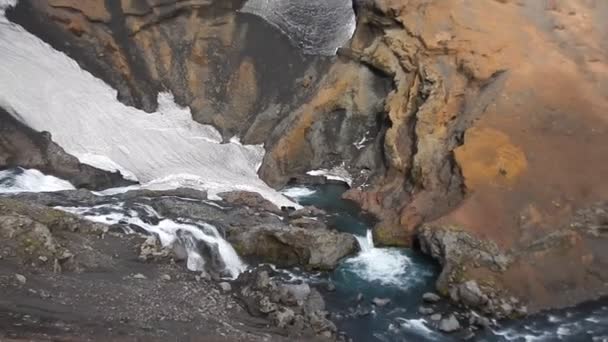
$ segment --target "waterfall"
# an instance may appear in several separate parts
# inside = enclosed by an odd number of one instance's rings
[[[356,238],[359,244],[361,251],[361,253],[368,253],[372,251],[375,247],[374,246],[372,230],[368,229],[366,233],[366,236],[355,235]]]
[[[67,190],[71,190],[75,189],[72,184],[64,180],[51,176],[45,175],[39,171],[34,169],[26,170],[18,167],[17,169],[0,171],[0,193],[34,192],[45,192]]]
[[[134,210],[122,203],[106,204],[93,207],[57,207],[57,209],[77,214],[91,221],[111,225],[118,224],[128,233],[133,233],[131,226],[136,226],[157,237],[163,246],[173,248],[177,256],[186,260],[186,267],[192,271],[205,271],[210,269],[220,273],[225,273],[232,278],[236,278],[246,267],[234,249],[221,235],[215,226],[202,222],[180,222],[160,216],[150,205],[138,204],[134,205],[144,210]]]

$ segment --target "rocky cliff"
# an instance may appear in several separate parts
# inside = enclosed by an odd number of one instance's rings
[[[472,280],[484,289],[495,288],[500,295],[521,297],[533,310],[574,303],[608,294],[607,281],[606,223],[601,204],[608,194],[607,172],[608,134],[608,32],[604,24],[608,18],[608,4],[601,1],[547,0],[540,1],[382,0],[356,1],[357,27],[354,38],[331,59],[304,55],[274,28],[257,18],[237,11],[244,1],[123,0],[119,1],[22,0],[8,16],[79,62],[81,66],[118,89],[121,101],[150,111],[155,108],[157,91],[170,90],[180,104],[191,107],[195,121],[216,125],[227,139],[237,133],[246,143],[265,143],[268,153],[259,173],[267,182],[278,187],[312,169],[343,167],[354,176],[353,188],[347,195],[381,220],[374,232],[377,242],[393,245],[419,243],[449,269],[438,285],[446,293]],[[466,256],[446,252],[465,248]]]

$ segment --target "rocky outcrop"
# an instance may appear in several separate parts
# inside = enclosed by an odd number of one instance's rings
[[[529,243],[502,250],[490,239],[481,240],[474,237],[464,229],[452,226],[425,225],[419,230],[418,241],[422,250],[436,259],[442,264],[442,272],[436,284],[438,291],[458,303],[470,308],[479,309],[498,318],[519,316],[548,307],[562,307],[608,295],[607,278],[603,270],[608,263],[608,258],[602,247],[608,242],[608,236],[605,232],[607,207],[605,202],[600,202],[588,207],[577,211],[567,224]]]
[[[103,171],[81,163],[74,157],[66,153],[62,148],[52,141],[50,134],[46,132],[37,132],[21,123],[5,110],[0,107],[0,169],[14,168],[19,167],[37,169],[45,173],[70,181],[75,187],[96,190],[128,185],[133,183],[123,179],[119,172],[114,173]]]
[[[358,251],[358,243],[353,235],[320,229],[302,228],[291,226],[266,224],[264,225],[253,225],[245,227],[227,229],[227,238],[240,255],[244,256],[257,257],[282,267],[289,267],[302,265],[309,269],[331,270],[335,268],[342,259]]]
[[[353,235],[327,229],[322,217],[303,216],[324,213],[310,208],[279,216],[276,207],[254,193],[240,193],[224,194],[231,202],[207,202],[205,193],[188,189],[177,189],[168,191],[132,191],[112,196],[96,196],[85,190],[48,193],[32,193],[13,195],[15,199],[51,206],[76,207],[89,208],[91,215],[106,213],[103,205],[121,203],[123,212],[137,212],[140,219],[156,225],[160,219],[168,218],[180,222],[185,218],[193,222],[205,222],[212,225],[221,231],[242,258],[258,262],[267,262],[286,267],[299,266],[307,269],[328,270],[335,268],[342,259],[358,251],[359,246]],[[204,244],[197,247],[199,252],[208,262],[204,264],[209,274],[220,274],[224,266],[218,258],[217,245]],[[142,255],[153,259],[167,253],[155,247],[156,241],[150,241]],[[160,217],[148,214],[144,207],[149,207],[156,211]],[[185,235],[183,241],[178,238],[177,245],[189,244]],[[134,225],[124,224],[133,230]],[[248,199],[247,203],[241,202],[242,199]]]
[[[336,341],[337,327],[327,318],[330,314],[326,311],[325,303],[319,291],[305,283],[297,284],[284,283],[278,278],[273,277],[275,272],[266,265],[243,273],[236,282],[235,296],[241,301],[252,316],[268,318],[274,325],[283,330],[291,337],[301,337],[309,329],[319,336]]]

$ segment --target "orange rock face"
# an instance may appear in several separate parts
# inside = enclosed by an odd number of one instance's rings
[[[385,103],[392,125],[384,140],[390,169],[400,171],[376,183],[377,190],[395,185],[394,177],[406,177],[405,191],[412,196],[391,208],[382,207],[379,213],[383,219],[377,238],[392,245],[400,230],[413,233],[420,223],[431,222],[435,226],[455,226],[479,239],[494,242],[504,253],[523,254],[504,272],[492,272],[506,290],[527,300],[533,309],[576,302],[582,298],[608,293],[608,272],[598,272],[608,260],[608,253],[591,247],[608,243],[605,235],[593,235],[568,228],[577,210],[590,207],[607,198],[608,146],[608,33],[604,24],[608,18],[608,4],[598,1],[458,1],[377,0],[374,7],[395,22],[378,24],[379,20],[370,21],[369,25],[382,28],[382,33],[369,45],[353,44],[365,60],[394,77],[395,90]],[[449,185],[459,178],[462,198],[451,203]],[[542,244],[542,240],[556,233],[568,236],[553,244]],[[467,271],[467,277],[475,279],[487,276],[487,271]],[[445,177],[446,162],[454,161],[452,177]],[[400,219],[391,218],[390,211],[401,211]],[[402,127],[411,121],[410,136]],[[540,246],[536,252],[529,252],[531,246]],[[376,189],[370,195],[378,198]]]

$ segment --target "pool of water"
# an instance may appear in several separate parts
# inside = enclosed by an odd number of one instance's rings
[[[428,258],[410,249],[388,248],[374,248],[371,236],[371,229],[374,223],[372,218],[363,214],[355,204],[340,198],[346,189],[344,186],[331,184],[310,188],[292,188],[285,191],[303,205],[314,205],[327,211],[329,215],[329,226],[338,230],[354,234],[358,239],[362,249],[358,255],[344,260],[336,270],[327,276],[336,287],[335,291],[328,291],[324,294],[330,310],[337,314],[333,321],[355,341],[401,341],[405,340],[422,341],[450,340],[448,337],[433,331],[425,320],[418,312],[422,294],[434,290],[434,283],[439,271],[438,265]],[[373,298],[390,299],[390,303],[384,306],[376,306],[372,304]]]
[[[335,291],[328,291],[324,293],[330,311],[336,313],[333,321],[355,341],[458,341],[458,336],[443,334],[433,329],[429,318],[418,313],[422,294],[434,290],[434,282],[440,270],[438,265],[432,260],[411,249],[375,248],[369,232],[374,223],[372,218],[364,215],[354,203],[341,199],[346,187],[339,185],[323,185],[314,187],[294,187],[285,189],[284,193],[294,198],[302,205],[314,205],[327,211],[330,216],[328,225],[338,230],[356,235],[362,248],[359,254],[343,261],[337,269],[329,274],[318,276],[320,281],[330,279],[336,287]],[[522,320],[502,322],[500,328],[479,332],[473,341],[575,341],[608,342],[608,298],[568,309],[549,311]],[[390,299],[390,304],[378,308],[371,303],[374,298]]]

